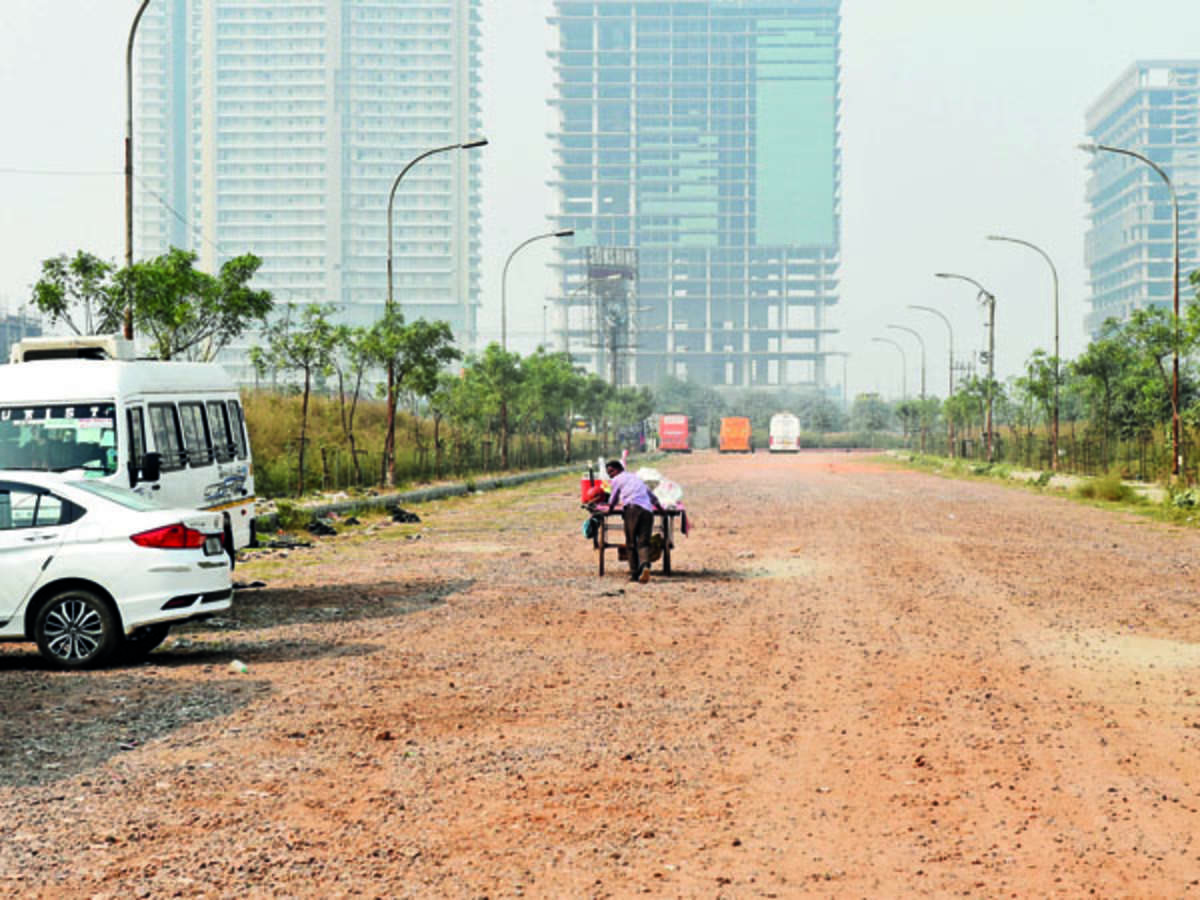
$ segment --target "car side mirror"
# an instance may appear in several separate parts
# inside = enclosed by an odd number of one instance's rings
[[[161,471],[161,454],[152,451],[146,453],[143,457],[141,467],[141,479],[148,482],[155,482],[160,479]]]

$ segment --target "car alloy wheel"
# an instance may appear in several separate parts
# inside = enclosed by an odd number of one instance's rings
[[[83,668],[101,664],[111,655],[119,640],[117,620],[107,603],[92,592],[84,589],[69,589],[52,596],[42,607],[36,619],[35,636],[40,652],[49,661],[63,668]]]

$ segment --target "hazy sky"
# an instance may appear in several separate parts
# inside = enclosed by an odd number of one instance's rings
[[[920,353],[914,337],[883,327],[889,323],[913,327],[926,339],[929,392],[945,395],[947,360],[946,327],[932,315],[905,308],[912,303],[939,307],[953,322],[956,353],[979,349],[984,344],[983,315],[968,284],[934,279],[934,271],[954,271],[976,278],[997,296],[997,373],[1002,377],[1019,371],[1032,349],[1053,345],[1050,272],[1040,257],[1023,247],[986,242],[987,233],[1009,234],[1042,245],[1056,261],[1061,279],[1061,336],[1063,357],[1073,357],[1086,345],[1082,325],[1087,284],[1083,260],[1085,155],[1078,150],[1086,109],[1135,59],[1200,57],[1200,2],[1184,0],[843,0],[843,252],[841,299],[832,320],[843,332],[830,344],[853,354],[848,364],[849,390],[899,395],[900,355],[871,337],[892,337],[907,347],[909,392],[918,390]],[[26,299],[42,258],[83,247],[113,259],[123,256],[124,47],[137,0],[0,0],[0,309],[14,310]],[[526,237],[544,231],[555,200],[548,188],[551,64],[540,48],[550,47],[549,0],[484,0],[484,130],[492,144],[484,150],[483,338],[499,337],[499,273],[509,250]],[[541,338],[543,295],[550,290],[548,240],[525,249],[509,269],[509,343],[525,351]]]

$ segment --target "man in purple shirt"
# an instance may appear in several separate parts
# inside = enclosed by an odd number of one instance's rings
[[[630,572],[630,581],[648,583],[650,576],[650,541],[653,528],[653,514],[657,501],[644,482],[636,475],[625,470],[621,462],[612,459],[605,465],[610,481],[609,505],[612,510],[621,507]]]

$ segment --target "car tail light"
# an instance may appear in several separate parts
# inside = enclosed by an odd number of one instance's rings
[[[165,549],[196,549],[204,546],[206,535],[179,523],[154,529],[131,535],[130,539],[139,546]]]

